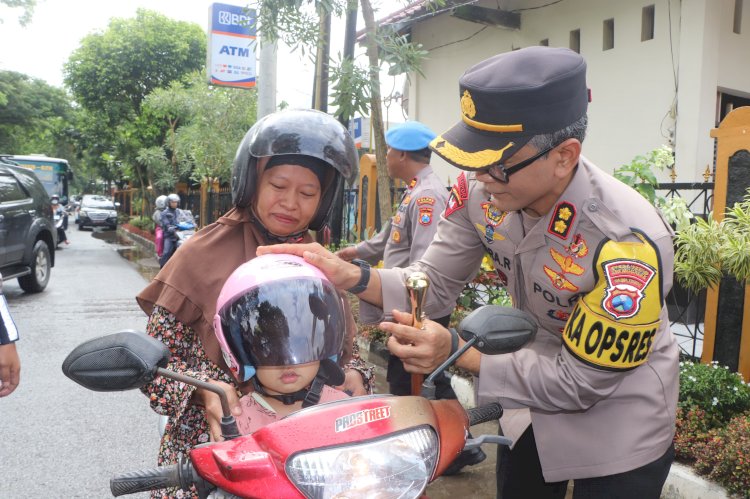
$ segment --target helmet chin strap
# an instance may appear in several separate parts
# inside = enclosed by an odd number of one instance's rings
[[[291,405],[298,401],[303,401],[302,409],[319,403],[323,388],[327,383],[336,386],[343,384],[345,378],[343,370],[333,361],[329,359],[321,360],[319,369],[309,388],[300,390],[289,394],[274,395],[268,394],[258,380],[257,375],[252,378],[253,386],[261,395],[273,398],[280,401],[286,405]]]
[[[302,389],[292,393],[276,395],[268,394],[262,385],[258,382],[257,376],[252,378],[254,389],[264,396],[276,399],[286,405],[292,405],[299,401],[303,401],[302,406],[304,408],[317,404],[320,400],[323,387],[325,384],[324,380],[319,376],[315,378],[308,389]]]
[[[254,223],[261,231],[267,242],[272,244],[291,243],[301,243],[307,231],[307,227],[301,231],[285,236],[280,236],[271,232],[265,227],[260,219],[255,212],[253,206],[250,206],[250,212]]]

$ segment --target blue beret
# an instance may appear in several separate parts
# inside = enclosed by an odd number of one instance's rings
[[[437,135],[436,133],[420,122],[414,121],[409,121],[392,127],[385,133],[385,139],[388,146],[403,151],[417,151],[427,148],[429,144]]]

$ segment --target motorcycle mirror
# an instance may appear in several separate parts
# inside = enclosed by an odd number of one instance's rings
[[[494,355],[514,352],[528,343],[535,337],[537,325],[528,313],[518,309],[493,305],[485,305],[475,310],[463,319],[459,325],[458,330],[461,337],[467,342],[475,338],[473,346],[482,353],[488,355]]]
[[[422,385],[421,396],[434,401],[436,391],[435,380],[469,348],[473,346],[483,354],[494,355],[513,352],[521,348],[533,339],[537,330],[537,325],[527,313],[517,309],[495,305],[485,305],[475,310],[463,319],[459,325],[458,334],[467,342],[448,358],[425,379]]]
[[[145,334],[128,330],[86,341],[74,349],[65,359],[62,366],[63,373],[72,380],[88,389],[95,391],[121,391],[138,388],[152,381],[160,367],[166,367],[170,356],[168,348],[161,342]]]

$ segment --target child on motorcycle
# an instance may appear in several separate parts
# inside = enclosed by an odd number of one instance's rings
[[[232,373],[246,394],[240,400],[242,414],[237,417],[240,433],[250,433],[304,407],[347,397],[347,393],[332,388],[344,384],[344,373],[336,362],[342,351],[345,328],[342,298],[322,273],[299,257],[288,255],[267,255],[243,264],[230,275],[222,289],[217,302],[214,329],[225,359]]]

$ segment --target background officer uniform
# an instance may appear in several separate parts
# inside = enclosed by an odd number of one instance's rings
[[[481,182],[471,173],[458,176],[435,240],[419,262],[406,269],[378,270],[382,284],[383,310],[408,309],[403,290],[404,277],[417,269],[426,272],[431,282],[425,307],[427,313],[440,313],[453,302],[465,283],[473,278],[485,252],[492,256],[498,273],[513,299],[514,306],[531,314],[539,328],[532,344],[510,355],[482,356],[477,393],[481,402],[496,400],[509,409],[528,408],[544,478],[547,482],[608,476],[634,470],[662,458],[668,460],[674,432],[678,387],[678,346],[671,332],[663,299],[672,287],[673,261],[672,229],[643,197],[581,157],[575,173],[553,209],[538,220],[520,212],[499,212],[490,202]],[[548,119],[558,131],[585,114],[586,105],[574,100],[585,98],[585,62],[567,49],[535,47],[497,56],[470,69],[460,80],[463,122],[434,140],[430,148],[464,170],[477,170],[512,156],[520,146],[508,140],[506,150],[489,150],[485,144],[474,144],[457,128],[509,124],[525,131]],[[487,89],[500,87],[499,81],[537,70],[554,81],[544,94],[536,93],[541,85],[530,85],[511,96],[506,89],[493,97]],[[527,99],[542,107],[548,94],[554,99],[540,123],[510,105]],[[506,434],[517,439],[529,422],[522,412],[511,412],[500,421]],[[493,58],[517,58],[518,69],[493,67]],[[495,149],[504,145],[502,139],[495,138]],[[555,78],[564,71],[570,81]],[[554,68],[554,64],[571,64],[566,68]]]
[[[425,164],[407,185],[395,214],[381,231],[370,239],[357,244],[355,248],[358,257],[374,265],[382,259],[384,268],[405,267],[421,257],[435,236],[439,216],[445,209],[448,198],[448,192],[429,164]],[[425,150],[437,135],[422,123],[412,121],[392,127],[386,134],[386,144],[395,150],[408,152]],[[387,374],[390,392],[397,395],[409,395],[411,375],[404,370],[402,361],[392,355],[389,359]],[[456,398],[445,377],[438,380],[438,398]],[[447,327],[450,317],[450,311],[434,319]]]

